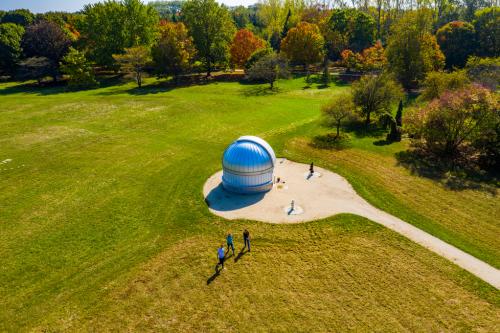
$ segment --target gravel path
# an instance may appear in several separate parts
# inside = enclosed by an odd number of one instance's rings
[[[228,193],[221,186],[222,171],[211,176],[204,185],[203,192],[211,212],[228,219],[248,219],[271,223],[297,223],[316,220],[341,213],[349,213],[363,216],[400,234],[451,261],[498,289],[500,289],[500,270],[417,228],[406,222],[372,206],[357,194],[347,180],[337,174],[321,168],[315,167],[315,174],[311,176],[308,172],[309,166],[284,159],[278,159],[274,175],[281,180],[271,191],[265,194],[249,195],[236,195]],[[290,211],[291,200],[300,210]]]

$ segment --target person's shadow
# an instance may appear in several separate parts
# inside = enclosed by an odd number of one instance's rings
[[[212,276],[207,279],[207,285],[210,285],[220,274],[221,268],[220,270],[218,263],[215,268],[215,272]]]
[[[249,250],[245,251],[245,248],[242,248],[235,259],[234,260],[235,264],[237,262],[242,258],[244,254],[248,252],[248,251]]]

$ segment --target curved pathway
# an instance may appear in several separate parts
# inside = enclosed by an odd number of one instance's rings
[[[309,166],[284,159],[279,159],[275,169],[275,177],[281,179],[269,193],[253,195],[237,195],[226,192],[221,185],[222,171],[218,172],[208,179],[203,188],[205,199],[211,212],[228,219],[248,219],[271,223],[297,223],[315,220],[342,213],[354,214],[367,218],[388,228],[400,234],[449,260],[500,290],[500,271],[492,266],[408,223],[373,206],[357,194],[348,181],[339,175],[321,168],[315,168],[315,174],[308,175]],[[290,212],[289,208],[292,201],[301,208],[300,212]]]

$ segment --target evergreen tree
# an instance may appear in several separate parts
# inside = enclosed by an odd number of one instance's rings
[[[403,105],[403,101],[401,100],[400,99],[399,103],[395,119],[396,123],[396,125],[401,127],[402,125],[402,117]]]

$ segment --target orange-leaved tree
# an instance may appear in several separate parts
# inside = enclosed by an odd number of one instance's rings
[[[288,33],[281,43],[281,50],[292,63],[304,66],[307,73],[307,79],[309,79],[309,66],[322,60],[324,49],[324,39],[317,25],[305,22],[301,22],[294,28],[290,29]]]
[[[253,34],[250,30],[246,29],[239,29],[235,34],[230,48],[231,62],[232,63],[240,68],[244,66],[246,62],[252,54],[256,51],[265,47],[265,42],[261,39]]]
[[[387,63],[387,59],[385,55],[385,51],[380,41],[377,41],[374,46],[367,48],[362,51],[363,65],[364,70],[378,70],[383,68]]]
[[[190,37],[187,29],[183,23],[163,22],[160,26],[160,37],[157,43],[152,50],[152,55],[156,72],[160,76],[164,76],[173,75],[175,80],[177,79],[179,75],[188,70],[196,51],[194,47],[192,37]]]

